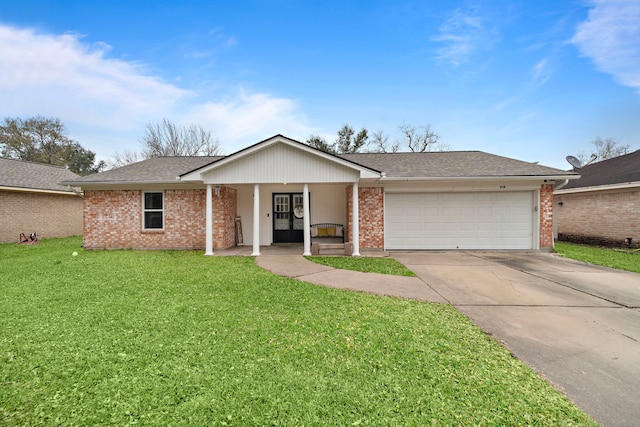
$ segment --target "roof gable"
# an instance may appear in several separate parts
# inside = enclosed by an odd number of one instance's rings
[[[635,182],[640,182],[640,150],[610,159],[590,164],[575,170],[582,175],[580,179],[571,182],[564,186],[563,190],[577,188],[602,186],[618,184],[625,184]]]
[[[13,189],[34,191],[32,190],[64,192],[76,194],[74,190],[68,186],[59,183],[66,180],[73,180],[79,178],[78,175],[63,167],[55,166],[12,159],[0,158],[0,187],[9,187]]]
[[[270,138],[215,162],[181,176],[182,181],[200,181],[211,184],[271,183],[338,182],[353,182],[365,178],[377,179],[381,175],[374,169],[354,163],[348,160],[316,149],[307,145],[280,135]]]

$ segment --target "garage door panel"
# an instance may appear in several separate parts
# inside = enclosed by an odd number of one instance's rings
[[[533,192],[478,193],[451,193],[387,194],[385,202],[385,240],[387,249],[533,249]]]

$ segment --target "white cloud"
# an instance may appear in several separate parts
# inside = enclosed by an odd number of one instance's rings
[[[571,41],[576,44],[582,54],[592,59],[599,70],[612,75],[619,82],[623,85],[631,87],[640,92],[640,3],[636,0],[594,0],[586,21],[579,25],[576,32]]]
[[[105,44],[88,45],[81,36],[72,34],[56,35],[39,33],[34,30],[0,25],[0,100],[0,117],[28,117],[38,115],[58,117],[68,126],[71,137],[96,153],[99,158],[108,158],[118,151],[137,148],[138,140],[144,133],[146,123],[164,118],[186,125],[195,124],[202,126],[220,139],[223,149],[229,152],[243,139],[244,144],[253,143],[277,133],[309,133],[294,101],[261,93],[248,93],[240,89],[232,97],[219,100],[219,95],[185,90],[148,73],[141,64],[109,57],[110,47]],[[197,99],[210,99],[204,103]]]
[[[536,86],[541,86],[545,84],[549,79],[551,75],[548,64],[548,60],[546,58],[541,60],[533,67],[531,71],[532,75],[532,83]]]
[[[463,63],[468,61],[472,55],[481,50],[485,50],[491,47],[495,42],[497,38],[495,30],[487,26],[486,18],[476,13],[469,13],[456,9],[446,21],[439,27],[439,35],[433,38],[434,41],[441,42],[445,45],[438,50],[438,59],[450,63],[455,66],[459,66]]]

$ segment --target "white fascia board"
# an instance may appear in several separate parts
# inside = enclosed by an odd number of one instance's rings
[[[506,180],[517,181],[552,181],[570,179],[577,179],[581,176],[566,176],[560,175],[562,176],[484,176],[462,177],[384,177],[379,180],[382,182],[391,182],[414,181],[473,181],[502,181]]]
[[[603,185],[599,186],[581,187],[577,188],[565,189],[554,191],[554,194],[560,195],[563,194],[579,193],[599,191],[616,190],[627,189],[640,188],[640,181],[635,181],[637,182],[632,182],[615,184]]]
[[[79,192],[71,190],[67,191],[59,190],[54,190],[38,189],[32,188],[14,187],[0,186],[0,190],[7,191],[18,192],[41,193],[51,194],[68,195],[74,196],[75,195],[81,195]]]

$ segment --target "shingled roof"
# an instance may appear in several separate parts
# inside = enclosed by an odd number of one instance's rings
[[[78,175],[63,167],[54,166],[46,164],[29,162],[19,160],[0,158],[0,187],[4,187],[17,190],[30,191],[49,191],[66,192],[75,194],[74,189],[66,185],[61,185],[60,182],[78,179]]]
[[[224,156],[203,156],[181,157],[172,157],[157,157],[126,165],[122,167],[95,174],[89,175],[73,181],[79,185],[90,183],[174,183],[180,182],[179,175],[194,169],[199,168],[208,164],[224,158]]]
[[[404,153],[366,153],[344,154],[337,156],[348,161],[375,170],[383,172],[387,178],[443,179],[450,178],[539,177],[575,177],[575,173],[478,151],[453,151],[447,152]],[[194,157],[158,157],[131,164],[115,169],[79,178],[67,183],[81,186],[83,184],[174,183],[180,182],[179,176],[224,158],[224,156],[196,156]]]
[[[449,152],[390,153],[360,153],[339,155],[342,158],[385,173],[387,177],[408,178],[464,178],[509,177],[532,177],[569,176],[575,175],[574,173],[505,157],[495,155],[480,151],[451,151]]]
[[[581,179],[571,181],[561,189],[566,190],[577,188],[602,186],[618,184],[625,184],[635,182],[640,182],[640,150],[610,159],[584,166],[575,171],[581,175]]]

